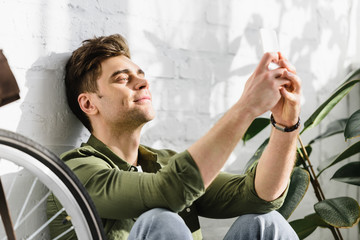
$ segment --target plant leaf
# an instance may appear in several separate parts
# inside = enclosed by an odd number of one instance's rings
[[[315,213],[305,216],[305,219],[309,221],[311,221],[315,223],[316,223],[317,226],[325,228],[326,227],[328,228],[332,226],[328,224],[316,213]]]
[[[297,234],[299,238],[300,239],[304,239],[316,230],[317,226],[315,222],[309,221],[305,219],[300,219],[290,222],[290,224],[291,226]]]
[[[246,162],[244,173],[251,169],[258,161],[267,145],[269,141],[269,138],[267,138],[260,146],[256,151],[255,153],[247,163]]]
[[[339,119],[332,122],[328,124],[327,128],[326,128],[325,132],[319,135],[315,138],[309,142],[309,145],[313,144],[316,140],[323,139],[334,135],[339,133],[343,133],[345,129],[346,123],[349,120],[346,118],[342,119]]]
[[[353,78],[360,74],[360,68],[358,69],[357,69],[348,74],[348,78],[347,76],[345,82],[352,80]]]
[[[295,167],[293,172],[291,176],[291,179],[287,195],[283,204],[282,207],[277,210],[280,214],[282,214],[285,219],[288,219],[293,212],[299,204],[303,198],[308,188],[310,181],[310,177],[309,173],[305,170],[299,167]]]
[[[348,158],[358,153],[360,153],[360,141],[357,142],[349,147],[343,152],[324,161],[319,164],[318,168],[319,172],[317,176],[318,178],[320,175],[323,171],[339,162],[343,161],[343,160]]]
[[[360,162],[350,162],[339,169],[337,170],[331,179],[342,182],[355,185],[360,186]]]
[[[344,132],[345,140],[356,137],[360,135],[360,108],[359,110],[352,114],[348,120],[346,124],[346,127]]]
[[[352,80],[346,81],[338,87],[332,95],[311,115],[309,119],[305,121],[303,130],[302,130],[300,134],[301,134],[306,130],[314,127],[320,123],[322,119],[326,117],[327,115],[343,97],[347,95],[354,86],[356,84],[360,81],[360,79],[354,79],[356,80]]]
[[[360,217],[359,205],[357,201],[349,197],[338,197],[340,198],[327,199],[317,203],[314,206],[316,213],[328,224],[338,228],[347,228],[351,227],[356,224]]]
[[[317,227],[325,227],[329,228],[331,226],[324,222],[321,218],[317,213],[313,213],[304,217],[303,219],[293,220],[295,221],[290,222],[290,224],[298,235],[300,239],[303,239],[310,235]]]
[[[244,142],[244,143],[252,138],[260,132],[270,124],[270,122],[269,118],[256,118],[251,124],[245,133],[242,139]]]

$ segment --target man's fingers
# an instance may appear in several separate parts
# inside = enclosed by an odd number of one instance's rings
[[[280,67],[285,68],[290,72],[293,72],[291,73],[296,74],[296,69],[289,61],[285,59],[283,59],[279,60],[279,63],[278,63]]]
[[[281,86],[284,86],[287,90],[291,92],[300,93],[301,91],[301,81],[299,77],[286,69],[287,68],[280,68],[273,70],[269,71],[271,77],[276,78],[277,80],[277,84]]]
[[[276,84],[278,89],[285,88],[291,88],[292,84],[290,83],[292,82],[286,79],[280,78],[278,78],[274,81],[276,81]]]
[[[273,73],[273,77],[278,78],[282,77],[284,76],[284,72],[288,71],[287,70],[286,68],[278,68],[270,71],[271,73],[272,75]]]
[[[283,75],[282,77],[287,79],[290,80],[294,91],[297,93],[300,93],[301,89],[301,82],[300,78],[296,75],[288,71],[284,71]]]
[[[271,62],[278,63],[279,59],[279,54],[275,52],[268,52],[264,54],[259,64],[260,69],[263,70],[268,70],[268,67]]]
[[[275,63],[277,65],[281,68],[285,68],[286,69],[294,74],[296,74],[296,68],[280,53],[282,52],[268,52],[264,54],[259,64],[259,67],[261,70],[276,70],[276,68],[271,68],[269,69],[269,65],[271,65],[271,63]]]
[[[279,60],[278,65],[283,68],[287,68],[286,69],[294,74],[296,74],[296,68],[279,52],[278,55],[279,53]]]
[[[296,104],[298,101],[298,99],[296,95],[288,91],[283,87],[281,88],[280,89],[280,93],[285,99],[293,104]]]

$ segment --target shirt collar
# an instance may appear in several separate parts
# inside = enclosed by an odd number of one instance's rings
[[[158,154],[152,151],[146,147],[142,145],[139,146],[138,159],[138,163],[142,168],[145,172],[157,172],[161,167],[159,163],[158,162]]]
[[[101,141],[91,134],[87,142],[87,144],[91,146],[96,150],[107,158],[109,159],[121,169],[124,170],[130,170],[132,166],[116,154]],[[147,148],[146,146],[140,145],[139,148],[138,160],[138,164],[141,165],[142,169],[147,172],[155,172],[161,168],[160,164],[158,163],[157,162],[158,158],[157,153],[154,152]]]

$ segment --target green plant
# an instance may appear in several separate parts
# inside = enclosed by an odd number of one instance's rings
[[[310,235],[318,227],[324,227],[330,229],[335,239],[343,239],[338,228],[349,228],[355,225],[360,219],[360,212],[359,203],[355,200],[349,197],[339,197],[331,199],[326,199],[321,188],[318,178],[325,170],[338,163],[356,154],[360,153],[360,141],[356,142],[342,152],[322,162],[317,169],[319,173],[316,174],[310,161],[309,157],[312,151],[312,144],[319,140],[343,133],[345,142],[346,140],[360,136],[360,109],[353,113],[350,117],[337,120],[329,124],[325,132],[324,132],[311,141],[305,146],[301,140],[300,135],[309,130],[317,126],[328,114],[351,90],[354,86],[360,82],[360,68],[350,74],[346,79],[331,95],[327,100],[322,103],[310,117],[305,121],[304,126],[298,138],[300,146],[297,150],[297,158],[296,165],[292,174],[287,197],[283,205],[278,211],[287,219],[299,204],[307,191],[310,181],[318,201],[314,206],[314,213],[306,216],[302,219],[295,220],[290,223],[297,233],[300,239],[303,239]],[[337,170],[331,179],[345,183],[360,186],[360,162],[357,161],[348,163]],[[252,138],[269,125],[270,121],[265,118],[256,118],[245,134],[243,138],[244,143]],[[266,139],[257,150],[253,156],[248,162],[245,168],[247,170],[256,164],[267,144],[269,139]]]

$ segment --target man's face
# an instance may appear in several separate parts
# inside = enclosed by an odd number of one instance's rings
[[[107,59],[101,63],[102,73],[97,82],[98,88],[98,92],[96,93],[95,102],[105,124],[109,124],[111,127],[122,126],[131,126],[136,127],[141,126],[145,123],[153,119],[155,115],[152,105],[152,98],[149,89],[149,84],[145,77],[144,72],[126,56],[122,55],[120,56],[112,57]]]

